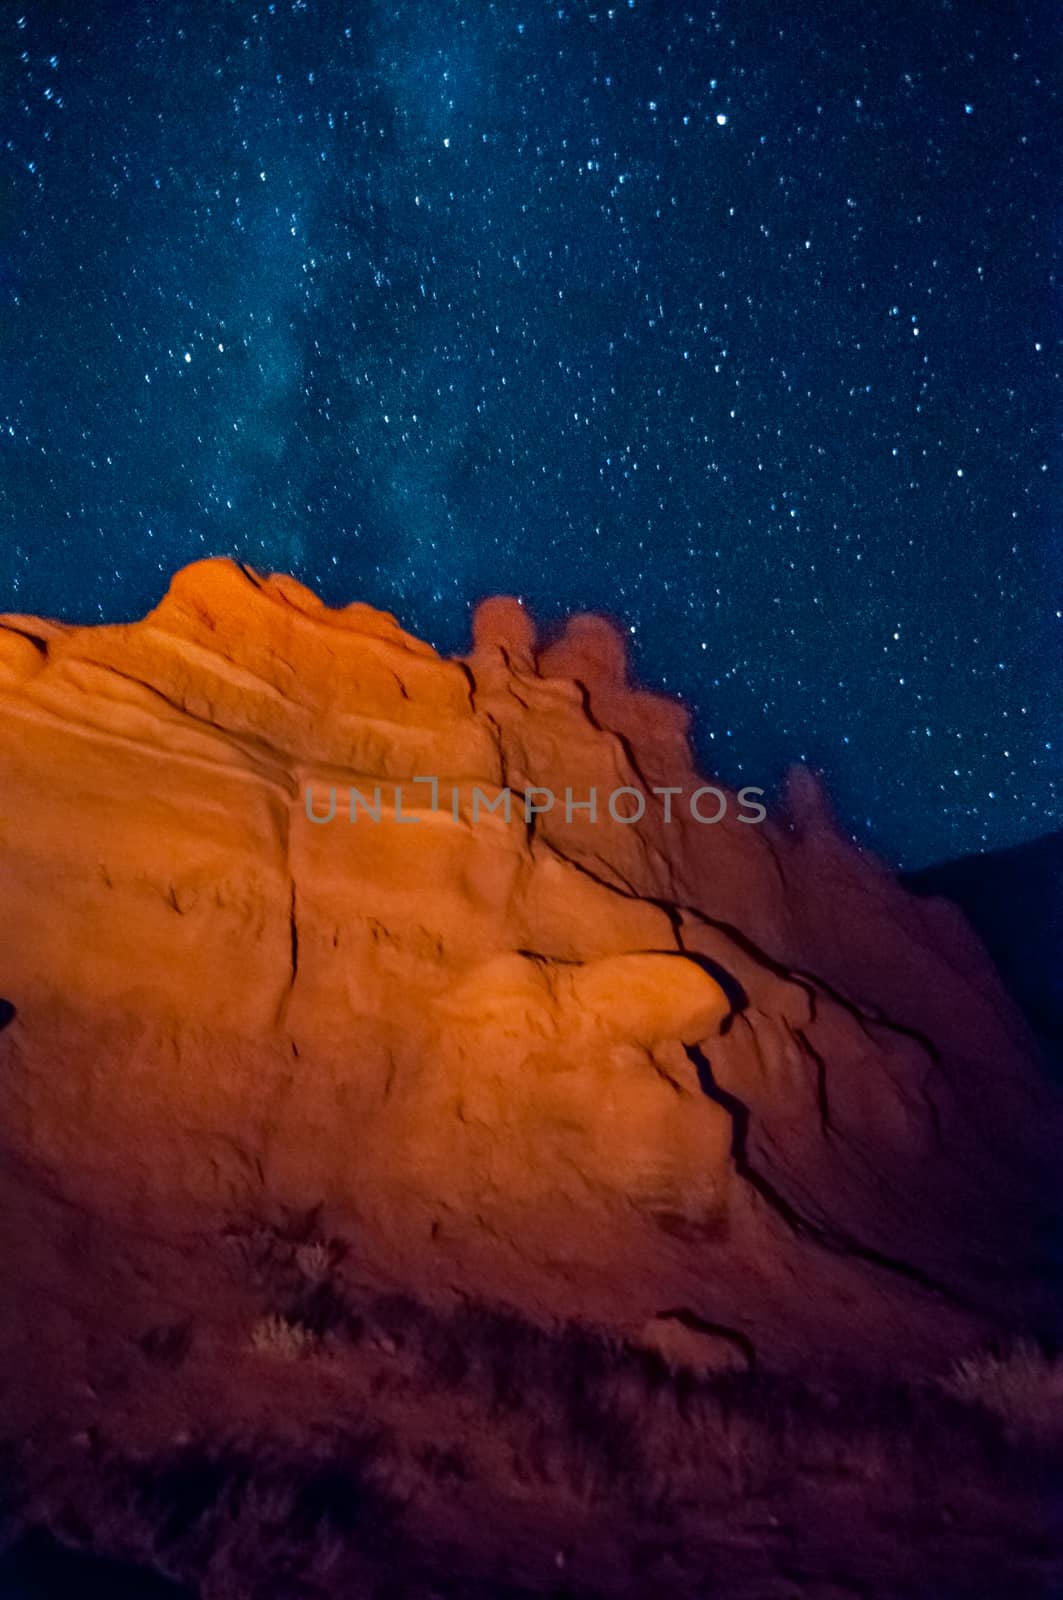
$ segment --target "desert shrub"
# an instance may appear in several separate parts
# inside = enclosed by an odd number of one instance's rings
[[[383,1430],[341,1431],[318,1439],[311,1450],[263,1438],[208,1445],[193,1443],[147,1456],[101,1447],[90,1462],[74,1460],[51,1472],[35,1498],[33,1525],[50,1531],[62,1545],[141,1564],[191,1586],[188,1591],[215,1600],[323,1600],[326,1595],[376,1592],[359,1584],[360,1563],[379,1552],[386,1565],[393,1553],[398,1504],[392,1493],[393,1445]],[[352,1565],[351,1581],[336,1580],[336,1570]]]
[[[317,1240],[303,1243],[295,1247],[295,1263],[300,1273],[308,1282],[315,1285],[324,1282],[328,1277],[333,1267],[333,1253],[330,1247],[322,1241]]]
[[[287,1360],[301,1359],[314,1353],[319,1346],[319,1340],[313,1331],[303,1323],[275,1314],[259,1318],[251,1329],[250,1340],[253,1349],[259,1353]]]
[[[976,1404],[995,1414],[1009,1427],[1020,1431],[1063,1436],[1063,1360],[1049,1357],[1031,1340],[1020,1340],[1002,1354],[987,1352],[972,1355],[957,1362],[943,1384],[946,1391],[965,1403]]]

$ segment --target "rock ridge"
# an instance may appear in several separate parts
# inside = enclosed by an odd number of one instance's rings
[[[784,1363],[821,1355],[919,1365],[1013,1321],[1053,1327],[1058,1097],[1038,1072],[1036,1048],[978,940],[953,906],[915,895],[840,832],[816,775],[796,768],[762,825],[741,823],[736,802],[716,826],[648,800],[641,818],[472,813],[474,791],[695,790],[705,784],[692,759],[686,709],[631,683],[621,634],[600,618],[576,618],[546,643],[517,601],[490,599],[477,610],[469,655],[449,660],[367,605],[331,609],[293,579],[214,559],[179,571],[160,605],[139,623],[82,628],[20,616],[0,617],[0,996],[0,1137],[4,1169],[113,1221],[196,1233],[238,1208],[323,1205],[357,1237],[367,1271],[431,1295],[476,1294],[543,1321],[575,1315],[629,1337],[688,1338],[710,1329],[750,1360]],[[364,784],[411,811],[319,826],[307,796]],[[435,811],[412,788],[432,777],[459,800]]]

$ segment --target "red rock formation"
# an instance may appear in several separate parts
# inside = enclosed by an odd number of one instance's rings
[[[999,1322],[1042,1317],[1038,1234],[1059,1108],[1039,1081],[1028,1036],[973,934],[944,902],[918,900],[836,829],[816,779],[800,769],[766,823],[743,822],[733,793],[718,825],[695,821],[686,801],[699,786],[681,707],[630,685],[621,638],[602,620],[578,617],[545,649],[516,601],[483,604],[468,659],[448,661],[371,607],[331,610],[293,580],[211,560],[180,571],[158,609],[131,626],[71,627],[19,617],[0,618],[0,992],[15,1010],[0,1036],[0,1114],[4,1171],[23,1195],[41,1190],[114,1226],[208,1235],[234,1207],[324,1205],[355,1240],[364,1272],[429,1297],[471,1293],[541,1319],[574,1316],[653,1343],[698,1335],[780,1365],[822,1353],[907,1366],[942,1359]],[[605,801],[622,787],[646,798],[640,821],[613,820]],[[518,796],[530,787],[553,790],[556,805],[526,820]],[[564,809],[598,788],[599,816]],[[348,817],[351,788],[381,815]],[[482,805],[512,791],[511,819]],[[666,823],[661,788],[679,790]]]

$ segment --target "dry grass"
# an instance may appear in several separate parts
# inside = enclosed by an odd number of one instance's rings
[[[296,1246],[294,1254],[296,1267],[304,1279],[310,1284],[319,1284],[327,1280],[333,1268],[333,1253],[327,1244],[321,1241],[312,1241]]]
[[[391,1600],[525,1600],[559,1594],[582,1600],[627,1592],[608,1565],[620,1541],[619,1569],[637,1572],[644,1589],[685,1600],[728,1591],[753,1551],[765,1575],[764,1600],[791,1594],[795,1554],[810,1572],[832,1568],[837,1527],[845,1528],[858,1495],[867,1548],[849,1552],[866,1595],[1034,1594],[1033,1580],[1063,1570],[1051,1523],[1063,1484],[1063,1365],[1027,1342],[1002,1355],[969,1355],[943,1382],[910,1384],[846,1374],[783,1375],[764,1368],[705,1376],[579,1326],[536,1327],[504,1308],[466,1301],[447,1307],[362,1286],[350,1269],[343,1241],[326,1233],[316,1212],[287,1228],[242,1230],[255,1308],[239,1325],[250,1385],[268,1381],[267,1359],[289,1373],[299,1409],[295,1435],[220,1440],[189,1428],[196,1443],[140,1458],[89,1433],[60,1471],[27,1457],[19,1469],[36,1502],[18,1509],[17,1523],[166,1572],[210,1600],[327,1600],[356,1595]],[[510,1584],[482,1573],[487,1557],[505,1567],[509,1546],[542,1524],[556,1541]],[[334,1433],[338,1396],[366,1437]],[[568,1533],[572,1551],[561,1590],[553,1558]],[[184,1361],[211,1358],[206,1339]],[[449,1531],[442,1556],[434,1544],[441,1526]],[[979,1530],[976,1560],[968,1550],[971,1528]],[[145,1354],[159,1366],[154,1333]]]
[[[967,1404],[976,1404],[993,1413],[1014,1430],[1063,1438],[1063,1360],[1050,1358],[1030,1340],[1019,1340],[1005,1354],[983,1353],[970,1356],[956,1363],[943,1385],[947,1392]]]
[[[258,1353],[285,1360],[303,1359],[317,1352],[320,1347],[320,1341],[315,1333],[303,1323],[274,1313],[258,1319],[251,1329],[250,1342],[253,1349]]]
[[[187,1444],[149,1457],[95,1445],[89,1459],[51,1470],[23,1521],[26,1531],[47,1529],[62,1547],[102,1552],[139,1568],[144,1579],[155,1572],[183,1585],[180,1595],[200,1594],[207,1600],[331,1600],[331,1596],[380,1592],[363,1581],[363,1568],[386,1567],[393,1550],[396,1507],[389,1488],[391,1453],[383,1435],[345,1432],[332,1435],[328,1452],[279,1450],[268,1441]],[[114,1588],[91,1593],[155,1593],[154,1589]],[[67,1587],[27,1592],[74,1593]],[[8,1595],[0,1565],[0,1594]]]
[[[848,1551],[862,1594],[928,1600],[946,1594],[1035,1594],[1034,1579],[1063,1572],[1063,1556],[1051,1532],[1063,1483],[1063,1454],[1035,1449],[1001,1418],[1003,1392],[1009,1422],[1059,1390],[1059,1367],[1027,1345],[1005,1358],[971,1357],[945,1385],[821,1385],[759,1371],[701,1379],[670,1370],[657,1354],[603,1341],[575,1327],[544,1332],[499,1309],[467,1304],[447,1315],[405,1295],[368,1296],[347,1314],[366,1330],[348,1338],[342,1317],[320,1334],[291,1304],[255,1324],[253,1348],[284,1360],[299,1359],[328,1343],[330,1383],[348,1380],[359,1432],[337,1429],[331,1391],[314,1407],[316,1368],[303,1372],[298,1393],[305,1436],[212,1439],[203,1433],[157,1454],[139,1455],[93,1433],[59,1463],[21,1457],[18,1472],[32,1498],[11,1516],[9,1538],[28,1528],[165,1573],[210,1600],[328,1600],[357,1595],[378,1600],[532,1600],[549,1594],[579,1600],[631,1593],[608,1565],[621,1542],[620,1572],[639,1572],[645,1591],[687,1600],[728,1592],[752,1550],[765,1572],[763,1600],[791,1595],[796,1540],[805,1569],[833,1571],[837,1526],[846,1527],[859,1493],[867,1549]],[[486,1559],[504,1566],[510,1539],[542,1524],[550,1527],[549,1543],[523,1546],[533,1566],[505,1584],[483,1573]],[[570,1537],[573,1554],[560,1590],[553,1555]],[[810,1580],[804,1592],[817,1600],[839,1590]],[[434,1542],[441,1524],[449,1530],[442,1554]],[[323,1292],[302,1284],[307,1301]]]

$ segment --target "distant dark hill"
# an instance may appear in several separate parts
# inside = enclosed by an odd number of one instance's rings
[[[916,894],[945,896],[958,904],[980,935],[1008,985],[1049,1052],[1057,1070],[1063,1074],[1063,834],[1061,830],[1024,845],[960,859],[904,875],[903,880]]]

